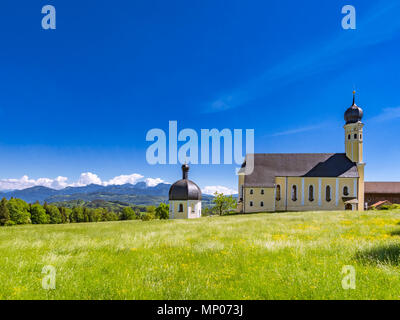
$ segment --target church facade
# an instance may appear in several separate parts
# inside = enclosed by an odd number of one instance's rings
[[[242,213],[283,211],[353,210],[363,211],[365,206],[364,201],[364,177],[363,146],[363,110],[355,104],[354,92],[353,95],[353,105],[346,110],[344,117],[346,122],[344,126],[345,153],[310,153],[298,154],[294,153],[284,154],[247,154],[238,176],[238,211]],[[246,163],[250,163],[249,156],[254,161],[254,170],[246,170]]]

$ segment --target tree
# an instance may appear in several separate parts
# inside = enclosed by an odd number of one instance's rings
[[[6,198],[3,198],[0,203],[0,225],[6,225],[10,220],[10,214],[9,210],[7,206],[7,202]]]
[[[122,210],[120,218],[122,220],[132,220],[136,219],[136,214],[132,208],[130,207],[124,207]]]
[[[156,207],[154,206],[147,206],[146,208],[146,212],[141,213],[140,218],[142,221],[146,221],[153,220],[155,217],[156,211]]]
[[[212,214],[212,210],[208,207],[206,207],[202,208],[202,210],[201,215],[204,216],[208,216]]]
[[[62,207],[57,208],[59,209],[61,216],[62,223],[67,223],[71,222],[70,219],[70,218],[72,211],[70,208]]]
[[[152,206],[147,206],[146,208],[146,212],[151,215],[155,216],[156,211],[156,207],[151,205]]]
[[[75,207],[72,209],[71,218],[71,222],[77,222],[75,223],[84,222],[83,210],[82,207]]]
[[[7,202],[7,206],[10,214],[10,220],[14,222],[16,224],[26,224],[31,223],[29,208],[28,204],[24,201],[20,199],[16,199],[12,198]]]
[[[46,210],[38,203],[36,203],[30,206],[31,220],[33,224],[45,224],[49,223],[50,219],[49,215],[46,214]]]
[[[45,210],[46,210],[47,215],[48,215],[50,220],[48,221],[52,224],[58,224],[62,223],[62,218],[59,210],[56,206],[52,205],[47,205]]]
[[[215,204],[214,205],[213,209],[220,215],[226,214],[227,213],[234,209],[236,209],[236,200],[234,199],[232,195],[228,196],[224,196],[224,194],[222,193],[215,192],[214,195],[214,199],[211,201]]]
[[[84,206],[83,211],[84,222],[90,222],[90,209],[86,207],[85,208]]]
[[[169,219],[169,205],[168,205],[164,203],[160,203],[158,207],[155,210],[155,216],[159,219]]]

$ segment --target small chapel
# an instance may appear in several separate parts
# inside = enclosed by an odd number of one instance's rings
[[[345,122],[344,129],[345,153],[289,153],[281,154],[267,153],[247,154],[238,175],[238,211],[242,213],[258,212],[332,210],[354,210],[363,211],[365,207],[364,200],[364,170],[365,164],[363,160],[363,122],[362,124],[363,110],[355,104],[355,92],[353,92],[353,104],[345,111],[344,118]]]
[[[201,189],[192,181],[188,179],[189,166],[186,163],[182,165],[182,178],[173,184],[172,185],[169,190],[169,215],[170,219],[184,219],[201,218],[201,202],[202,196]]]

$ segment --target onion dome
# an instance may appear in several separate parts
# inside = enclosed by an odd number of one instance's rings
[[[192,181],[188,179],[188,175],[189,167],[187,164],[182,164],[182,179],[176,182],[170,187],[169,192],[169,200],[201,200],[202,196],[200,188]]]
[[[346,124],[361,122],[363,115],[363,110],[355,104],[355,91],[353,91],[353,103],[351,107],[347,109],[344,115],[344,118],[346,122]]]

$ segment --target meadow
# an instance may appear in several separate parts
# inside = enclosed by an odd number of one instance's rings
[[[155,221],[123,221],[58,225],[25,225],[0,228],[0,299],[400,299],[400,210],[361,212],[325,212],[254,214],[203,218],[195,220]],[[56,290],[46,290],[42,289],[42,268],[47,265],[55,266],[56,272]],[[342,289],[342,269],[344,265],[354,266],[356,273],[356,289]]]

